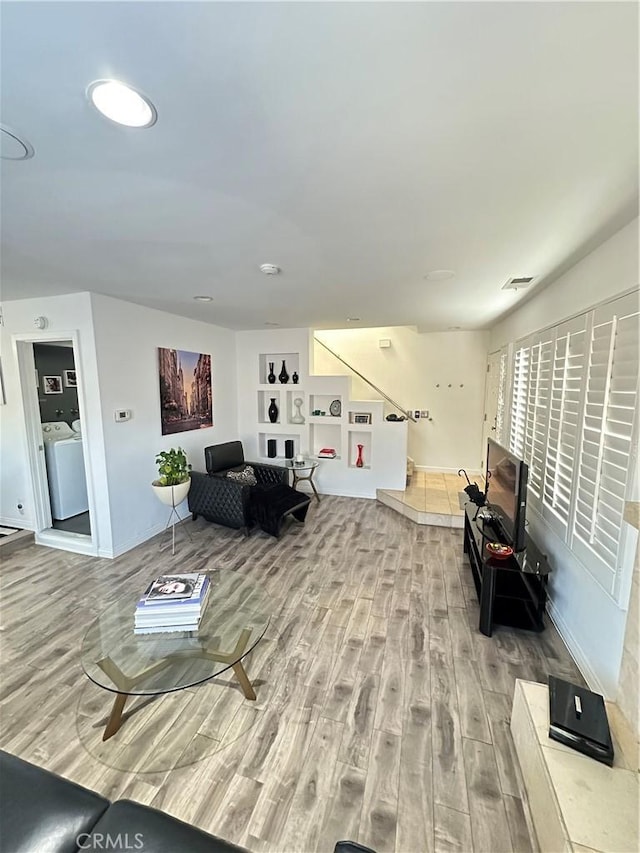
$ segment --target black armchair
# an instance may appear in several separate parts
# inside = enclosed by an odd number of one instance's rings
[[[251,515],[250,498],[252,486],[226,477],[229,471],[241,471],[245,465],[250,465],[254,470],[258,486],[268,486],[288,482],[288,470],[284,467],[245,461],[242,443],[237,441],[205,447],[206,473],[191,471],[191,485],[188,497],[188,506],[194,520],[200,515],[209,521],[238,529],[243,528],[248,533],[253,523]]]

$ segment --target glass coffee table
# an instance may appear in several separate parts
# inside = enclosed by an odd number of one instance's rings
[[[231,571],[218,570],[206,573],[210,580],[210,593],[198,630],[155,634],[134,634],[134,614],[139,595],[123,596],[110,605],[89,628],[82,643],[81,662],[84,672],[93,683],[117,695],[102,738],[106,740],[114,735],[120,727],[125,704],[129,696],[163,694],[195,686],[232,669],[247,699],[255,700],[256,695],[242,662],[264,635],[269,623],[271,609],[267,596],[243,576]]]

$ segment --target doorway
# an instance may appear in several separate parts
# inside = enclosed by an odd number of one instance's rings
[[[36,543],[88,554],[96,554],[95,538],[92,534],[90,469],[83,413],[82,376],[78,369],[77,344],[74,332],[65,338],[45,335],[16,341],[16,347],[28,441],[28,451],[34,497],[34,527]]]

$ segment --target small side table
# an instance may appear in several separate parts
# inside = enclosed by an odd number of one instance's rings
[[[313,476],[319,464],[317,460],[306,457],[301,463],[294,460],[286,460],[285,464],[287,468],[291,470],[293,474],[293,480],[292,487],[295,489],[298,482],[303,481],[308,481],[318,502],[320,502],[320,497],[313,481]],[[303,475],[303,472],[309,472]]]

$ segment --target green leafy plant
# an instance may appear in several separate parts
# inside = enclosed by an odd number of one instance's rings
[[[181,448],[173,448],[169,450],[160,452],[156,457],[156,463],[158,467],[159,477],[155,484],[163,486],[174,486],[186,482],[189,478],[192,466],[188,463],[185,451]]]

